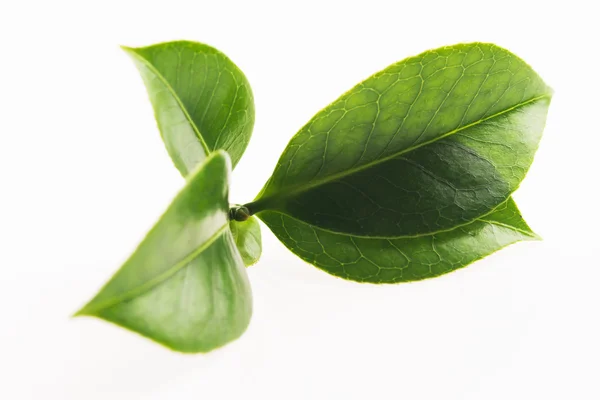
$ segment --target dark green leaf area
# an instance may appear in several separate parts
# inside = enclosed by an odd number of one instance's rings
[[[189,177],[186,185],[123,266],[88,304],[76,314],[100,317],[137,332],[175,350],[185,352],[204,352],[219,347],[241,335],[249,323],[252,307],[251,293],[244,264],[229,228],[228,214],[229,210],[228,194],[230,163],[229,156],[223,151],[217,151],[209,156]]]
[[[452,140],[444,140],[378,165],[370,169],[321,186],[317,190],[301,193],[282,208],[291,215],[312,225],[335,231],[340,231],[359,236],[387,236],[394,237],[419,234],[423,232],[434,232],[467,223],[494,208],[510,194],[511,188],[496,171],[493,164],[470,149]]]
[[[259,260],[262,250],[262,243],[260,225],[258,221],[255,217],[251,217],[242,222],[234,221],[230,221],[230,229],[239,252],[246,266],[254,265]]]
[[[392,239],[368,239],[333,233],[310,225],[278,212],[268,211],[260,214],[260,217],[285,246],[304,260],[331,274],[342,278],[361,282],[380,283],[396,283],[414,281],[438,276],[466,266],[508,245],[519,241],[537,239],[537,235],[533,233],[522,218],[514,202],[511,198],[491,213],[467,225],[445,232],[412,238]]]
[[[529,66],[510,52],[491,44],[473,43],[436,49],[397,63],[365,80],[316,115],[295,135],[282,155],[271,177],[255,201],[247,205],[253,214],[268,210],[277,211],[321,228],[335,232],[368,237],[403,237],[441,232],[469,222],[492,210],[511,195],[523,179],[532,161],[544,127],[551,91]]]
[[[142,76],[155,112],[155,116],[165,145],[177,168],[185,176],[212,151],[224,148],[230,155],[234,167],[239,161],[250,139],[254,122],[254,103],[252,91],[244,74],[226,55],[211,47],[200,43],[185,41],[177,41],[140,48],[123,48],[130,54]]]

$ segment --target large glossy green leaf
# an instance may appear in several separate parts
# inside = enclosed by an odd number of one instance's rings
[[[507,199],[523,179],[531,163],[544,127],[551,91],[537,74],[522,60],[506,50],[491,44],[473,43],[440,48],[401,61],[372,76],[349,91],[317,114],[292,139],[282,155],[271,177],[255,201],[246,205],[252,214],[267,210],[277,211],[322,229],[364,237],[404,237],[445,231],[471,222],[492,210]]]
[[[258,220],[254,217],[250,217],[248,220],[240,222],[234,220],[230,222],[230,227],[235,243],[246,266],[254,265],[259,260],[262,250],[262,243],[260,227]]]
[[[226,55],[211,47],[200,43],[185,41],[177,41],[139,48],[122,47],[131,56],[145,83],[165,145],[176,167],[184,177],[213,150],[224,149],[230,154],[234,168],[241,157],[250,139],[254,122],[254,103],[251,88],[244,74]]]
[[[79,311],[76,315],[96,316],[137,332],[175,350],[183,352],[207,352],[241,336],[248,325],[252,310],[252,298],[244,264],[229,228],[228,213],[229,209],[228,192],[230,163],[229,156],[222,150],[210,155],[206,160],[189,178],[186,185],[132,255],[121,268],[90,302]]]
[[[376,283],[395,283],[412,281],[435,277],[466,266],[510,244],[524,240],[534,240],[538,238],[522,219],[514,201],[511,198],[491,213],[467,225],[445,232],[412,238],[390,239],[368,239],[333,233],[310,225],[278,212],[268,211],[259,215],[286,247],[306,261],[333,275],[354,281]]]

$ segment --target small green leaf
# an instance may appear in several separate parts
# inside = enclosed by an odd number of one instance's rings
[[[144,81],[154,110],[159,129],[168,152],[178,170],[185,176],[211,152],[218,149],[224,149],[229,153],[234,167],[241,157],[250,139],[254,122],[254,103],[252,91],[244,74],[227,56],[212,47],[199,43],[187,41],[177,41],[140,48],[122,47],[132,58]]]
[[[239,337],[248,325],[252,310],[251,292],[243,261],[235,246],[234,239],[229,229],[228,213],[229,209],[228,194],[230,163],[229,156],[224,151],[217,151],[209,156],[189,178],[186,185],[128,260],[95,297],[76,314],[98,317],[132,330],[175,350],[183,352],[206,352],[223,345]]]
[[[262,246],[260,226],[258,221],[255,217],[251,217],[244,222],[230,221],[230,228],[236,245],[246,266],[254,265],[259,260],[262,250]]]
[[[333,233],[310,225],[278,212],[269,211],[259,214],[261,218],[286,247],[304,260],[331,274],[342,278],[361,282],[380,283],[394,283],[414,281],[438,276],[466,266],[510,244],[524,240],[534,240],[538,239],[521,217],[514,201],[511,198],[491,213],[467,225],[445,232],[411,238],[391,239],[368,239]]]
[[[364,237],[406,237],[446,231],[469,223],[493,210],[516,190],[529,168],[541,137],[552,91],[527,64],[509,51],[491,44],[472,43],[445,47],[429,51],[394,64],[359,84],[314,116],[291,140],[278,162],[273,174],[255,201],[246,205],[252,214],[267,210],[277,211],[316,227],[335,232]]]

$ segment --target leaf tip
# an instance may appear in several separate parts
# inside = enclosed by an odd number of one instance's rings
[[[71,315],[71,318],[79,317],[84,316],[94,316],[94,314],[95,313],[91,312],[90,307],[89,308],[90,303],[87,303],[77,311]]]
[[[543,237],[535,232],[532,231],[531,234],[531,240],[534,241],[543,241]]]
[[[72,314],[71,314],[70,318],[74,318],[83,316],[87,316],[88,315],[85,311],[85,307],[83,307],[83,308],[79,310]]]
[[[123,45],[119,45],[120,49],[124,51],[127,54],[132,57],[138,55],[137,49],[135,48]]]

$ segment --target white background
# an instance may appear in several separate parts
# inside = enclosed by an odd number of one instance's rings
[[[598,17],[592,2],[462,1],[318,2],[211,2],[6,1],[0,9],[0,399],[17,399],[445,399],[599,399],[600,351],[600,266],[597,235],[600,140]],[[391,286],[363,285],[334,278],[291,255],[263,225],[263,259],[249,270],[256,307],[250,327],[240,340],[208,355],[180,355],[98,319],[69,318],[117,269],[183,184],[162,145],[144,87],[136,69],[117,45],[139,46],[176,39],[200,40],[224,51],[246,73],[255,93],[257,115],[253,138],[234,175],[232,202],[250,201],[264,183],[289,139],[312,115],[362,79],[396,61],[434,47],[468,41],[490,41],[507,48],[524,58],[555,90],[544,138],[530,173],[515,197],[527,221],[546,240],[516,244],[466,269],[426,282]]]

